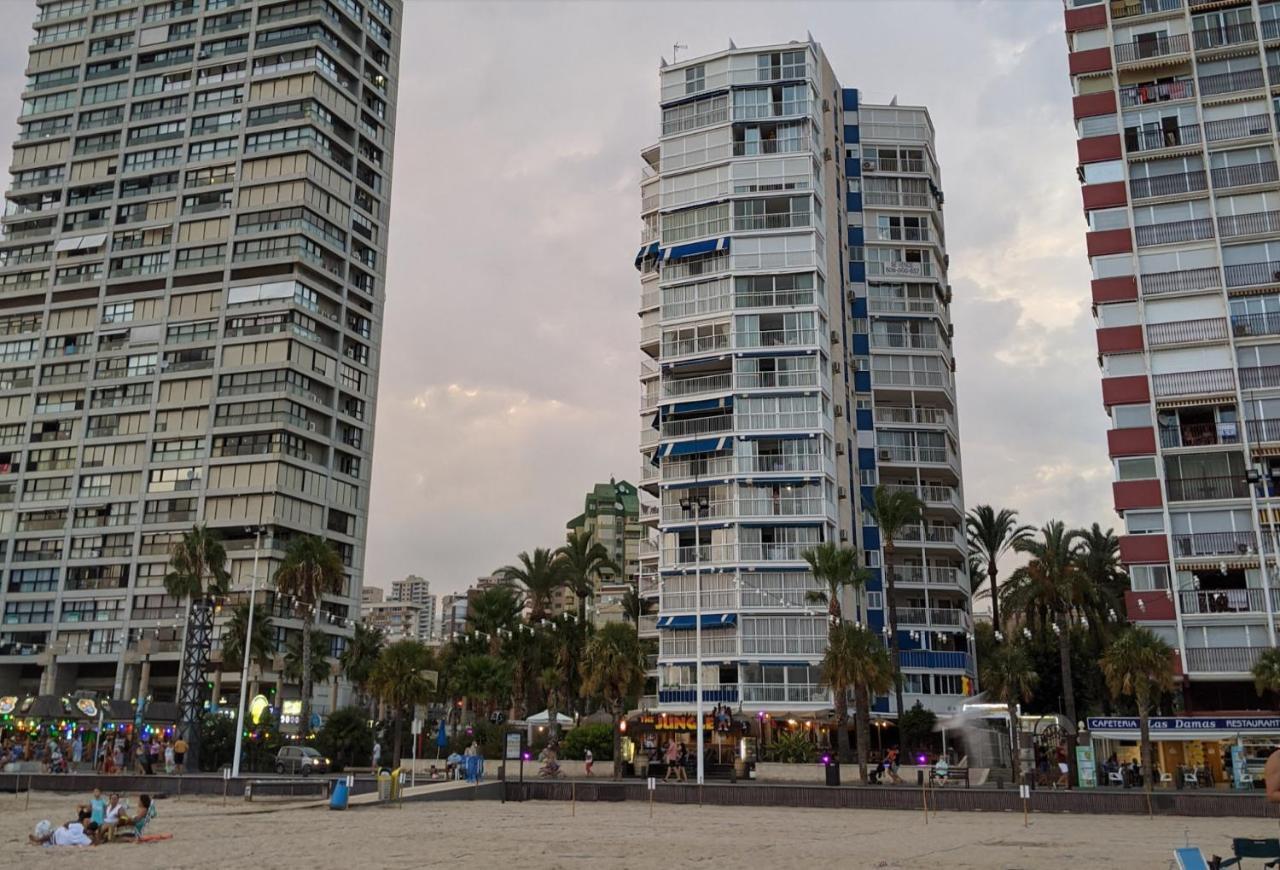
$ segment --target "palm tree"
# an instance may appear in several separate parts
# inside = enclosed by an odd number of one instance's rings
[[[1016,705],[1031,701],[1039,676],[1024,646],[1017,643],[998,644],[990,655],[979,661],[981,684],[988,696],[1008,706],[1013,734],[1011,756],[1015,776],[1020,776],[1020,724]]]
[[[632,586],[624,593],[622,604],[625,619],[631,624],[635,626],[638,633],[640,626],[640,619],[645,613],[645,604],[636,587]]]
[[[823,587],[807,592],[806,599],[812,604],[827,605],[832,629],[844,620],[839,598],[846,588],[860,588],[865,582],[867,575],[857,564],[858,556],[854,549],[827,542],[801,553],[815,579]]]
[[[1063,699],[1071,740],[1067,755],[1071,780],[1075,780],[1076,762],[1074,750],[1077,718],[1071,661],[1071,639],[1072,619],[1089,595],[1088,580],[1080,569],[1078,554],[1080,532],[1066,529],[1062,521],[1052,520],[1039,531],[1040,538],[1026,538],[1014,543],[1014,550],[1031,556],[1028,564],[1014,572],[1004,593],[1006,611],[1016,611],[1025,614],[1029,623],[1041,630],[1051,629],[1056,633],[1063,687]]]
[[[367,702],[369,679],[385,643],[385,633],[379,628],[361,621],[355,624],[354,633],[339,657],[339,662],[344,676],[355,688],[362,704]]]
[[[1109,691],[1115,699],[1128,694],[1134,698],[1139,718],[1140,748],[1145,791],[1150,792],[1153,784],[1149,722],[1151,708],[1160,695],[1173,690],[1175,681],[1172,649],[1165,641],[1145,627],[1130,627],[1114,640],[1103,655],[1100,663]]]
[[[855,726],[857,734],[857,753],[860,781],[866,783],[867,757],[870,740],[869,726],[871,701],[874,696],[888,692],[895,682],[892,662],[880,636],[872,630],[848,623],[841,623],[832,627],[823,661],[824,680],[832,689],[836,702],[838,724],[837,755],[842,760],[846,760],[849,752],[847,732],[847,695],[851,687],[854,694]]]
[[[892,489],[882,484],[875,487],[872,503],[866,507],[880,530],[884,555],[883,573],[885,584],[885,596],[887,600],[890,652],[895,678],[895,694],[896,708],[899,718],[904,713],[902,682],[898,674],[900,665],[895,588],[895,569],[893,563],[896,541],[906,528],[921,525],[924,505],[914,491],[902,489]]]
[[[450,673],[451,686],[454,693],[462,699],[464,716],[469,714],[473,719],[477,707],[482,707],[487,715],[509,694],[512,680],[511,663],[490,655],[472,654],[462,656],[454,661]]]
[[[300,674],[302,682],[301,734],[305,736],[310,728],[314,672],[310,660],[312,653],[311,634],[322,596],[341,593],[344,581],[344,566],[337,551],[330,542],[315,536],[299,536],[290,542],[280,565],[274,575],[274,582],[280,594],[293,597],[300,607],[302,627]]]
[[[1251,673],[1254,678],[1256,691],[1260,697],[1267,692],[1280,693],[1280,648],[1270,648],[1261,653]]]
[[[237,671],[243,667],[245,648],[245,639],[249,618],[249,603],[245,602],[235,607],[229,620],[223,630],[222,639],[222,669]],[[255,664],[260,673],[269,668],[275,653],[274,624],[270,615],[255,607],[253,617],[252,634],[249,644],[250,671]],[[241,685],[239,690],[250,698],[249,685]]]
[[[431,651],[418,641],[406,639],[386,646],[380,653],[369,674],[369,686],[372,692],[391,709],[393,721],[393,761],[397,764],[401,756],[402,740],[401,722],[405,711],[417,704],[425,703],[433,697],[438,686],[438,675],[433,669],[434,663]]]
[[[169,570],[163,581],[167,593],[174,598],[188,602],[188,612],[184,640],[184,651],[179,691],[180,709],[180,731],[188,742],[191,758],[188,763],[196,770],[199,754],[199,733],[198,723],[203,707],[202,698],[212,645],[212,596],[225,593],[229,583],[225,550],[217,536],[204,525],[196,525],[174,544],[170,554]]]
[[[603,626],[592,638],[586,648],[583,665],[583,692],[602,695],[613,716],[613,779],[620,780],[622,771],[621,752],[621,726],[625,711],[626,698],[639,692],[643,685],[645,671],[636,634],[622,623],[610,623]]]
[[[981,565],[992,604],[992,623],[998,631],[1003,628],[999,614],[998,587],[998,560],[1012,549],[1018,541],[1025,540],[1033,534],[1032,526],[1017,524],[1017,511],[1005,508],[997,510],[988,505],[979,505],[969,511],[965,519],[968,542],[972,557]],[[973,590],[975,595],[984,582],[978,574],[970,574],[973,578]]]
[[[553,742],[557,740],[559,735],[558,715],[560,703],[560,690],[563,683],[563,676],[561,670],[555,666],[550,666],[542,669],[539,675],[539,682],[546,695],[546,707],[548,718],[549,739]]]
[[[503,579],[521,584],[526,589],[531,609],[530,618],[532,623],[538,623],[544,618],[550,607],[551,599],[556,590],[564,584],[556,555],[546,548],[536,548],[531,556],[527,551],[518,554],[519,565],[510,565],[500,568],[497,573]]]
[[[1078,559],[1081,570],[1087,579],[1092,590],[1084,606],[1091,623],[1100,629],[1109,623],[1111,615],[1119,608],[1128,585],[1128,576],[1121,570],[1119,556],[1119,540],[1112,529],[1102,530],[1099,524],[1093,523],[1091,528],[1079,530],[1079,544]]]
[[[495,586],[477,593],[469,602],[466,620],[468,629],[484,636],[487,641],[488,652],[492,655],[497,655],[500,648],[502,634],[511,630],[519,623],[523,603],[517,591],[510,586]]]
[[[330,643],[328,636],[318,632],[309,634],[310,655],[304,654],[304,636],[302,632],[290,632],[286,643],[283,672],[285,679],[292,683],[304,684],[304,668],[309,668],[310,681],[312,684],[325,682],[332,676],[332,667],[329,661]]]
[[[611,559],[607,549],[595,539],[593,533],[584,528],[572,530],[567,537],[566,543],[556,550],[555,555],[566,585],[577,597],[578,618],[585,622],[587,599],[594,596],[597,584],[605,574],[616,575],[621,573],[619,566]]]

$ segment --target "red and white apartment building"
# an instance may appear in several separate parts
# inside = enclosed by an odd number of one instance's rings
[[[1161,635],[1175,648],[1188,712],[1259,707],[1250,672],[1262,650],[1276,645],[1280,595],[1280,481],[1280,228],[1280,176],[1277,172],[1277,109],[1280,92],[1280,2],[1238,0],[1066,0],[1065,16],[1079,160],[1104,404],[1110,419],[1108,447],[1114,468],[1114,505],[1124,519],[1120,553],[1132,580],[1125,602],[1129,618]]]

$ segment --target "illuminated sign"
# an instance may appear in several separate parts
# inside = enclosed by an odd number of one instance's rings
[[[98,716],[98,710],[95,703],[92,699],[84,698],[76,700],[76,708],[84,715],[91,718]]]
[[[16,709],[18,698],[13,696],[0,697],[0,715],[9,715]]]
[[[250,717],[254,724],[260,723],[262,717],[269,707],[268,699],[263,694],[258,694],[251,699],[249,706],[249,711]]]

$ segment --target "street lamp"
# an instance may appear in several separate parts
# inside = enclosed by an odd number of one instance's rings
[[[701,607],[701,550],[700,519],[709,512],[709,498],[704,494],[694,496],[688,495],[680,499],[680,505],[685,514],[692,514],[695,534],[695,657],[696,679],[696,783],[701,786],[704,781],[704,736],[703,685]]]
[[[248,614],[242,641],[243,649],[243,659],[241,677],[232,769],[232,777],[239,778],[241,754],[248,685],[248,677],[253,631],[253,623],[256,595],[256,586],[262,537],[266,528],[260,525],[254,528],[254,549]]]

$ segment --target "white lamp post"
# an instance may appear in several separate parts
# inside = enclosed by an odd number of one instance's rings
[[[256,597],[256,588],[263,527],[259,526],[255,528],[254,551],[248,614],[243,641],[243,659],[241,677],[232,769],[232,777],[239,778],[248,686],[248,677],[252,639],[254,613]]]

